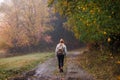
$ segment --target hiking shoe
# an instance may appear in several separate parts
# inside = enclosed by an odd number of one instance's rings
[[[60,72],[63,72],[63,69],[60,69]]]
[[[61,72],[63,72],[63,69],[61,69]]]

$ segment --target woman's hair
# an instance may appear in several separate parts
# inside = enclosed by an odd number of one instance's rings
[[[60,43],[64,43],[64,41],[61,37],[60,42]]]

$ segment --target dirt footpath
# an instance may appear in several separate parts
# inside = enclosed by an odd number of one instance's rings
[[[75,61],[76,61],[76,57],[84,52],[82,51],[80,52],[74,52],[71,54],[69,56],[67,60],[67,70],[66,79],[64,80],[96,80],[92,78],[94,77],[88,73],[81,67],[77,65]]]
[[[29,72],[28,72],[24,75],[24,79],[13,79],[16,80],[96,80],[92,78],[94,77],[87,72],[81,67],[79,67],[76,63],[75,65],[75,60],[78,55],[82,54],[85,50],[83,49],[79,51],[75,51],[68,53],[67,58],[65,60],[64,72],[63,73],[59,73],[59,71],[57,65],[57,58],[55,57],[48,60],[42,64],[38,65],[37,68],[36,68],[33,70]]]

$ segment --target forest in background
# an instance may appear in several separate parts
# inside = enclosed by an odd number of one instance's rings
[[[80,0],[38,0],[30,0],[26,1],[22,0],[5,0],[1,3],[0,8],[0,48],[6,50],[10,52],[27,52],[36,51],[53,50],[56,45],[59,41],[60,38],[66,39],[65,40],[66,45],[67,43],[68,49],[72,49],[78,47],[83,46],[83,43],[88,44],[86,45],[90,48],[94,48],[99,49],[102,51],[106,50],[106,49],[110,50],[114,53],[118,53],[120,50],[120,11],[120,5],[119,7],[120,1],[118,0],[115,1],[111,0],[107,0],[109,1],[103,0],[84,0],[86,1]]]
[[[6,50],[9,52],[15,53],[19,52],[23,52],[40,51],[49,50],[53,50],[53,49],[59,41],[60,37],[61,38],[65,39],[66,44],[68,45],[70,49],[74,48],[79,46],[79,41],[75,38],[73,33],[70,31],[66,30],[63,26],[63,24],[66,20],[66,18],[61,18],[59,14],[53,12],[53,7],[48,7],[48,5],[47,0],[5,0],[1,3],[0,8],[0,19],[1,17],[0,24],[0,49],[2,50]]]

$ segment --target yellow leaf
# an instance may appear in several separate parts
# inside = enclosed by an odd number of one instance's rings
[[[120,61],[117,61],[117,64],[120,64]]]
[[[106,34],[105,30],[103,34],[105,34],[106,36],[107,32]]]
[[[116,79],[120,80],[120,75],[116,77],[118,78]]]
[[[90,9],[90,13],[93,13],[95,11],[91,10]]]
[[[83,11],[85,11],[85,7],[83,7]]]
[[[107,41],[110,42],[111,40],[109,37]]]

